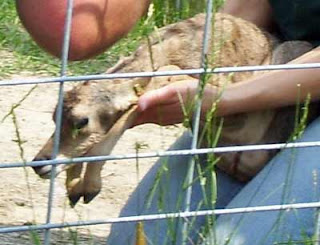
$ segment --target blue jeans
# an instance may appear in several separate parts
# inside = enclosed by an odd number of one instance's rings
[[[197,170],[195,172],[190,210],[233,208],[238,207],[258,206],[319,201],[320,167],[319,150],[316,146],[311,148],[287,149],[282,151],[254,178],[248,183],[242,183],[216,169],[217,200],[213,205],[210,201],[214,195],[210,186],[213,175],[207,172],[200,180]],[[216,244],[253,245],[262,244],[266,245],[275,244],[314,244],[305,242],[311,240],[314,234],[319,213],[317,209],[299,209],[287,211],[275,211],[220,215],[215,217],[205,217],[189,218],[188,244]],[[120,216],[128,216],[175,212],[185,210],[184,202],[185,190],[184,182],[190,157],[186,156],[177,156],[164,159],[160,159],[150,170],[133,193],[122,210]],[[181,244],[181,233],[182,221],[178,219],[169,219],[144,222],[144,230],[149,244],[161,245],[166,244]],[[135,223],[113,224],[107,243],[109,245],[133,245],[135,240]],[[306,129],[300,141],[315,141],[320,140],[320,117]],[[170,149],[189,149],[191,142],[190,135],[186,132]],[[203,157],[196,165],[196,169],[206,167],[206,161]]]

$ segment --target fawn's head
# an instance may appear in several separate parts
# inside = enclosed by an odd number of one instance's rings
[[[77,157],[109,154],[124,131],[131,126],[135,115],[133,108],[136,104],[140,93],[136,88],[144,88],[148,81],[146,78],[135,79],[103,81],[98,82],[94,81],[81,83],[76,86],[71,90],[65,93],[63,101],[62,121],[61,130],[59,153],[67,157]],[[54,133],[33,160],[50,160],[53,149]],[[42,166],[34,168],[37,174],[44,178],[49,178],[52,166]],[[65,168],[62,166],[58,166],[58,174]],[[55,122],[57,108],[53,114],[53,119]]]

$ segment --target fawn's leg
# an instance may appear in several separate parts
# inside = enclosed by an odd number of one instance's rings
[[[104,162],[97,162],[93,163],[88,163],[86,167],[86,171],[83,180],[83,191],[84,203],[88,203],[100,192],[102,184],[101,173],[102,168],[104,164]]]
[[[73,208],[76,204],[83,195],[83,181],[81,177],[82,167],[83,169],[83,163],[78,163],[80,164],[75,164],[70,167],[66,169],[67,174],[66,183],[67,194],[70,202],[70,204]]]

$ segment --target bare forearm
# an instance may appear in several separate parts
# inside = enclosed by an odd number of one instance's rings
[[[244,19],[253,23],[262,28],[267,30],[271,30],[273,25],[272,20],[272,11],[268,0],[226,0],[224,5],[220,11],[221,12],[225,13]]]
[[[307,69],[305,70],[285,70],[269,72],[242,83],[232,85],[223,93],[221,102],[219,108],[219,114],[224,115],[266,109],[274,108],[288,105],[295,104],[299,95],[300,100],[304,101],[309,93],[312,100],[318,100],[320,97],[320,69]],[[320,49],[316,49],[291,62],[291,64],[308,63],[320,63]]]

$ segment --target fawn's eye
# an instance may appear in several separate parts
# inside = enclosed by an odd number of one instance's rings
[[[89,121],[90,120],[86,117],[87,118],[82,118],[74,122],[74,128],[77,129],[81,129],[87,125]]]

